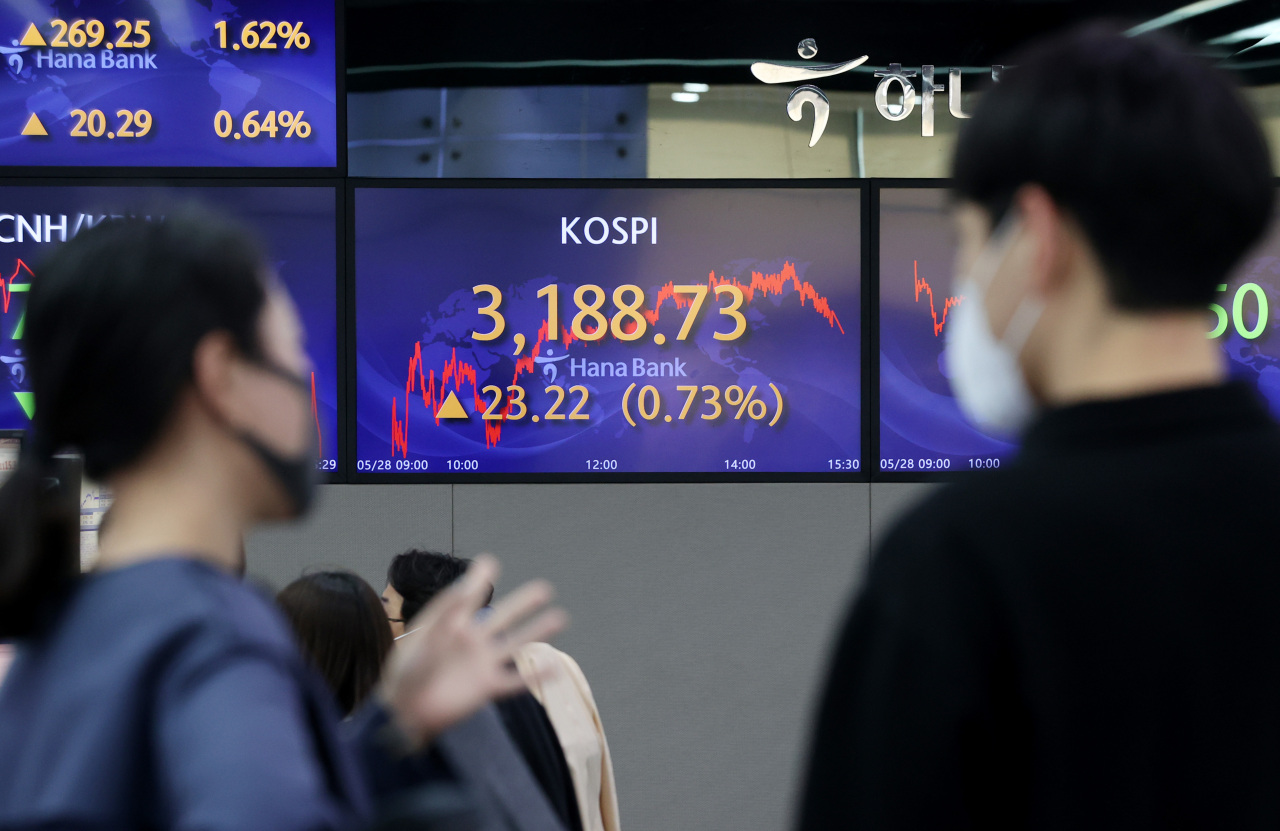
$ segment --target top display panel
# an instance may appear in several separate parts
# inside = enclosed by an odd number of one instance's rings
[[[4,167],[333,168],[338,164],[335,11],[333,0],[164,0],[82,0],[76,4],[64,0],[4,0],[0,5],[0,47],[5,75],[0,80],[0,146]]]

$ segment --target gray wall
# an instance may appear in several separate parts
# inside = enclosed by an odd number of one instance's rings
[[[499,591],[538,575],[553,580],[573,625],[556,643],[577,658],[593,686],[613,751],[624,831],[765,831],[788,828],[813,702],[834,628],[864,567],[870,541],[879,540],[893,520],[931,487],[926,485],[693,484],[688,485],[324,486],[316,514],[304,525],[263,531],[248,542],[250,573],[280,588],[307,568],[328,565],[353,569],[381,590],[389,557],[408,546],[430,547],[469,556],[488,551],[500,556],[505,570]]]

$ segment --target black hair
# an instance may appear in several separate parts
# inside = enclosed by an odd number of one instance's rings
[[[324,678],[334,693],[344,714],[351,714],[372,693],[379,680],[382,666],[392,646],[391,630],[379,596],[371,586],[357,575],[346,571],[324,571],[305,575],[289,585],[279,593],[277,600],[292,625],[303,654]]]
[[[49,603],[78,572],[76,545],[78,517],[62,508],[48,488],[54,453],[70,447],[82,453],[86,475],[101,482],[140,458],[161,433],[182,390],[192,381],[194,347],[208,332],[226,331],[246,357],[260,357],[257,328],[266,295],[264,254],[253,236],[228,220],[192,205],[170,210],[163,220],[119,219],[105,221],[74,236],[35,270],[27,303],[24,342],[35,407],[31,435],[18,469],[0,490],[0,639],[31,634]]]
[[[387,574],[387,581],[403,598],[401,617],[406,622],[410,620],[439,592],[460,578],[471,564],[470,560],[435,551],[412,549],[395,556],[390,563]],[[485,606],[491,602],[494,588],[490,587]]]
[[[1110,25],[1090,24],[1040,42],[1011,60],[1013,66],[983,95],[958,140],[953,170],[955,192],[987,209],[994,226],[1005,215],[1019,186],[1038,183],[1082,227],[1104,266],[1113,304],[1130,311],[1205,308],[1217,286],[1262,233],[1270,219],[1274,192],[1268,148],[1257,122],[1230,79],[1161,33],[1126,38]]]

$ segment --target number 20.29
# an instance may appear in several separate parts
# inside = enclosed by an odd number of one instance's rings
[[[69,113],[76,121],[70,132],[72,137],[90,137],[99,138],[106,134],[111,138],[140,138],[147,135],[152,130],[153,120],[151,113],[144,109],[133,111],[121,109],[116,112],[116,117],[121,119],[117,127],[108,132],[107,116],[99,109],[88,110],[74,109]]]
[[[503,390],[494,384],[483,388],[482,395],[492,396],[482,417],[485,420],[520,420],[528,414],[524,388],[517,385],[507,387],[507,405],[501,409]],[[550,421],[567,420],[589,420],[589,414],[583,411],[589,401],[589,392],[585,386],[575,385],[569,388],[568,393],[577,396],[577,403],[568,414],[559,410],[566,400],[566,390],[558,385],[551,385],[545,388],[547,393],[556,398],[551,406],[541,418]],[[539,420],[539,416],[535,416],[534,420]]]

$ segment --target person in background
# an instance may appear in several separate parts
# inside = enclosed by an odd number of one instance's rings
[[[411,618],[445,587],[451,584],[466,571],[469,561],[439,552],[411,549],[395,556],[388,567],[387,582],[381,597],[394,638],[404,635],[406,620]],[[485,606],[492,600],[492,590]]]
[[[1273,555],[1274,524],[1251,516],[1252,507],[1280,504],[1280,432],[1253,389],[1228,381],[1219,344],[1209,338],[1208,303],[1271,219],[1274,186],[1266,143],[1256,121],[1230,81],[1169,39],[1088,26],[1031,47],[983,97],[956,144],[954,169],[960,281],[946,348],[953,388],[971,421],[1022,438],[1015,462],[940,489],[902,519],[879,548],[838,641],[814,731],[799,828],[1188,829],[1275,827],[1280,809],[1280,560]]]
[[[507,734],[564,826],[571,831],[583,828],[583,818],[570,769],[559,739],[547,712],[535,697],[526,691],[497,702],[495,709]],[[425,604],[463,577],[471,563],[467,560],[439,552],[411,549],[395,556],[389,565],[387,585],[382,594],[382,601],[392,626],[404,626],[403,620],[411,620]],[[458,753],[469,756],[474,750],[470,742],[454,742]],[[500,744],[499,737],[489,736],[481,740]]]
[[[599,713],[585,675],[572,657],[546,643],[530,643],[517,652],[516,664],[534,699],[541,705],[558,741],[570,775],[579,816],[585,831],[619,831],[617,796],[611,758]],[[395,557],[388,570],[388,584],[381,597],[394,627],[406,608],[411,613],[465,573],[470,561],[437,552],[411,550]],[[518,696],[498,704],[500,710],[521,703]]]
[[[358,576],[348,571],[322,571],[305,575],[286,586],[277,596],[277,602],[292,626],[303,654],[325,680],[333,692],[345,717],[354,713],[375,690],[392,644],[391,632],[378,595],[370,585]]]
[[[341,735],[333,698],[304,663],[279,612],[236,577],[244,532],[258,523],[301,516],[310,507],[315,481],[314,442],[301,329],[293,304],[250,234],[219,217],[193,208],[166,209],[164,221],[108,220],[75,235],[43,264],[27,298],[25,344],[35,405],[31,440],[17,471],[0,489],[0,639],[17,641],[18,652],[0,693],[0,828],[121,828],[291,831],[350,828],[370,817],[370,790],[357,761],[419,748],[498,697],[524,688],[510,662],[515,649],[565,625],[562,613],[546,610],[550,587],[533,583],[501,601],[483,621],[475,617],[498,571],[493,560],[481,560],[461,586],[427,606],[388,663],[377,693],[354,721],[350,743]],[[79,574],[76,514],[45,485],[62,448],[81,451],[87,476],[110,487],[116,498],[93,573]]]
[[[527,644],[516,653],[516,664],[531,693],[544,708],[553,726],[569,768],[578,802],[578,808],[585,831],[619,831],[620,825],[616,786],[611,757],[601,718],[587,679],[576,661],[569,655],[549,644],[536,642]]]

